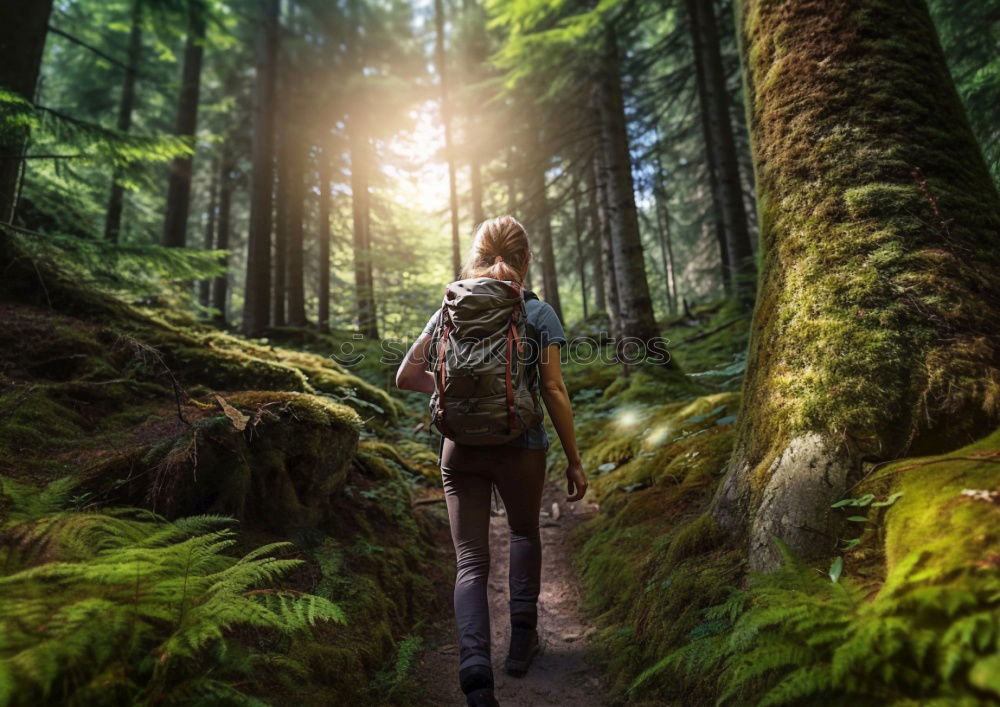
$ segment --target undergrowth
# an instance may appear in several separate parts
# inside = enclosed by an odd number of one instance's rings
[[[261,704],[255,696],[267,681],[292,681],[305,670],[280,649],[287,639],[323,622],[344,622],[342,609],[324,598],[280,588],[281,578],[302,564],[302,560],[277,557],[291,547],[290,543],[269,543],[236,558],[225,554],[237,541],[229,519],[216,516],[188,517],[171,522],[139,508],[72,509],[72,484],[61,480],[40,491],[6,480],[2,487],[2,543],[0,553],[4,569],[0,582],[0,705],[65,704],[69,705],[158,704]]]

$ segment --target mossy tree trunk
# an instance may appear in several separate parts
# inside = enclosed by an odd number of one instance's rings
[[[641,342],[648,342],[658,334],[648,286],[631,170],[631,163],[622,92],[619,54],[615,27],[609,23],[605,30],[604,49],[599,72],[596,78],[596,102],[599,119],[604,185],[613,251],[613,260],[622,336]]]
[[[29,101],[33,101],[45,43],[52,0],[6,0],[0,7],[0,53],[3,57],[0,67],[0,87]],[[0,134],[0,222],[11,221],[22,160],[22,154],[27,137],[27,128],[3,126],[3,130]]]
[[[250,210],[243,325],[244,334],[258,336],[268,325],[270,313],[271,281],[271,216],[274,169],[274,120],[278,34],[280,0],[261,0],[263,19],[258,25],[255,51],[256,73],[253,122],[252,169],[250,192]]]
[[[712,512],[722,528],[747,534],[752,568],[772,569],[780,559],[771,537],[778,536],[800,555],[815,556],[833,550],[838,529],[829,508],[863,472],[863,463],[960,447],[996,425],[1000,410],[1000,202],[951,81],[924,0],[741,0],[739,24],[761,226],[762,268],[735,451]]]
[[[175,129],[177,137],[185,137],[194,142],[197,125],[198,106],[206,29],[206,6],[200,2],[192,2],[188,8],[189,19],[183,59],[181,86]],[[190,198],[193,163],[193,157],[188,155],[176,158],[171,162],[166,203],[163,241],[164,245],[172,247],[184,247],[186,243],[187,224],[190,205]]]

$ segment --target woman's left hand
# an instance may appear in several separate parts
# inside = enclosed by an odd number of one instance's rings
[[[566,502],[572,502],[580,500],[584,497],[588,487],[588,483],[581,462],[569,463],[566,473],[567,477],[567,491],[570,495],[566,498]]]

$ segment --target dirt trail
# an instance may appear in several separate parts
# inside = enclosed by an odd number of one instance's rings
[[[541,648],[528,675],[523,678],[512,678],[503,672],[509,636],[507,575],[509,562],[509,532],[505,515],[494,515],[491,520],[491,566],[489,589],[492,636],[492,660],[496,685],[496,696],[502,707],[525,707],[537,705],[572,705],[576,707],[594,707],[607,704],[597,668],[586,659],[586,648],[594,629],[580,612],[581,593],[572,563],[568,533],[574,526],[595,513],[593,506],[584,503],[564,504],[565,491],[549,481],[544,492],[541,535],[543,544],[542,588],[539,603],[539,632]],[[423,688],[423,706],[464,707],[465,700],[458,687],[458,652],[453,616],[448,614],[429,633],[428,644],[417,672]],[[559,505],[558,519],[552,516],[553,502]]]

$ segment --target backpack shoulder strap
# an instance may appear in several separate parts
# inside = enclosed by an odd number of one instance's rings
[[[532,291],[525,289],[523,291],[523,297],[525,301],[532,300],[539,300],[538,295]]]

